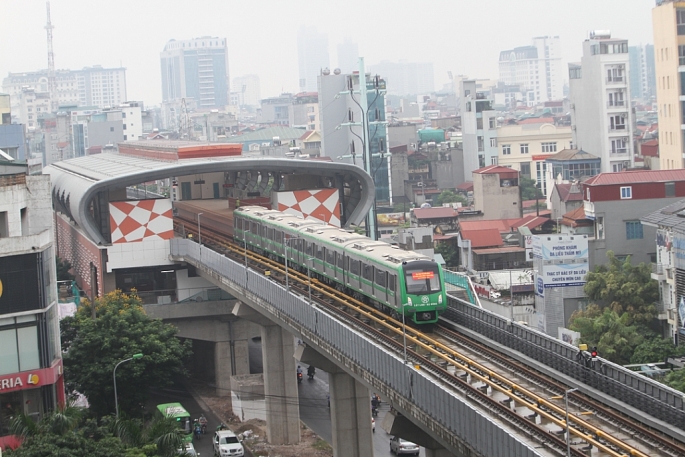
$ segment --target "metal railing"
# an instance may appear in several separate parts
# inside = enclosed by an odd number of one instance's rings
[[[235,298],[227,292],[218,287],[196,287],[192,288],[170,289],[162,289],[147,291],[136,291],[144,305],[161,305],[181,303],[192,303],[206,301],[232,300]]]

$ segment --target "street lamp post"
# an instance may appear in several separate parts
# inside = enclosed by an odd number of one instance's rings
[[[197,214],[197,218],[198,234],[198,241],[201,246],[202,243],[201,232],[201,228],[200,217],[203,213],[201,212]]]
[[[407,358],[407,354],[406,333],[405,312],[404,306],[405,307],[404,303],[402,306],[402,313],[403,335],[403,341],[404,359],[404,363],[406,366],[408,362]]]
[[[114,390],[115,402],[116,418],[118,419],[119,414],[118,403],[117,391],[116,378],[116,370],[118,366],[125,362],[143,357],[143,353],[136,353],[132,357],[122,360],[116,364],[113,370],[113,376]]]
[[[309,295],[309,304],[311,308],[312,302],[311,279],[311,268],[310,263],[311,263],[313,267],[313,263],[314,257],[308,257],[307,260],[308,281]]]

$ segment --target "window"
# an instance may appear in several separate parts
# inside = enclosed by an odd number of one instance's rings
[[[376,269],[375,274],[375,281],[378,285],[382,287],[386,287],[386,272],[378,269]]]
[[[624,81],[623,72],[623,66],[615,66],[617,67],[608,68],[607,71],[607,77],[606,81],[609,83],[618,82],[622,82]]]
[[[630,240],[631,239],[643,239],[643,230],[642,225],[640,221],[626,221],[626,239]]]
[[[609,107],[620,107],[624,106],[624,99],[623,92],[612,92],[610,93],[609,94],[609,99],[608,103]]]
[[[665,183],[665,197],[675,197],[675,183],[673,182],[669,182]]]
[[[511,153],[511,145],[509,144],[504,144],[506,145],[502,145],[502,154],[505,155],[510,155]]]
[[[603,239],[605,238],[604,233],[604,217],[602,216],[597,216],[595,220],[595,237],[598,239]]]
[[[620,198],[623,199],[632,199],[632,187],[628,186],[624,187],[620,187]]]
[[[612,166],[612,171],[615,172],[620,172],[623,170],[623,166],[622,163],[613,163]]]
[[[679,65],[685,65],[685,45],[680,45],[678,46],[679,58]]]
[[[522,162],[524,163],[520,163],[520,174],[525,177],[530,178],[531,171],[530,164],[529,162]]]
[[[543,142],[542,144],[541,142],[542,151],[543,153],[556,152],[557,150],[557,143],[555,142]]]
[[[373,282],[373,267],[367,264],[363,264],[363,278]]]
[[[491,165],[497,165],[498,163],[498,158],[496,157],[491,157]]]
[[[529,145],[527,144],[521,144],[520,147],[520,153],[523,154],[528,154],[529,152]]]
[[[494,118],[489,118],[489,128],[492,129],[496,129],[496,119]]]
[[[625,118],[625,114],[620,114],[622,115],[618,115],[610,116],[610,130],[624,130],[626,129]]]
[[[493,147],[497,147],[497,139],[495,138],[491,138],[490,141],[490,146]]]
[[[483,120],[482,118],[478,118],[476,119],[477,125],[477,130],[482,130],[483,128]]]
[[[678,35],[685,35],[685,10],[681,9],[677,9],[679,10],[676,10],[676,15],[677,31]]]
[[[615,154],[620,154],[625,153],[627,152],[626,143],[626,139],[624,138],[617,138],[619,139],[615,139],[611,140],[611,152]]]

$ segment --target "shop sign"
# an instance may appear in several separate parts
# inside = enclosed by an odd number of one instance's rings
[[[48,368],[17,373],[0,376],[0,393],[4,393],[54,384],[62,373],[62,361],[60,358],[52,367]]]

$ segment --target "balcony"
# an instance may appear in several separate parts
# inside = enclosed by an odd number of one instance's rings
[[[605,79],[606,84],[609,85],[624,84],[626,83],[626,79],[624,77],[620,76],[614,76]]]
[[[607,109],[624,108],[625,106],[625,101],[623,100],[614,100],[612,101],[608,101],[607,104]]]
[[[673,280],[673,270],[671,265],[667,264],[655,263],[651,263],[651,278],[658,281],[664,281],[668,279]]]
[[[614,125],[610,125],[608,128],[609,133],[620,133],[625,134],[626,130],[626,124],[618,124]]]

